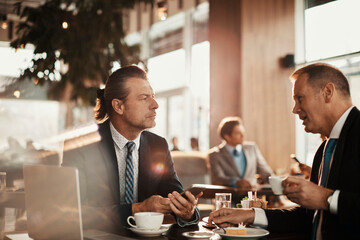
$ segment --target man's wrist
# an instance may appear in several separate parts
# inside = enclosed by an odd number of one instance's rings
[[[132,213],[133,215],[138,212],[141,212],[140,207],[140,203],[133,203],[132,206]]]
[[[249,213],[246,220],[246,224],[249,225],[253,224],[255,219],[255,212],[254,208],[250,208],[248,213]]]
[[[195,220],[196,219],[195,210],[195,208],[191,216],[189,217],[186,216],[185,218],[181,218],[185,221],[190,222]]]
[[[330,205],[331,201],[334,191],[329,189],[326,190],[328,190],[326,194],[326,201],[325,205],[324,210],[328,210],[330,209]]]

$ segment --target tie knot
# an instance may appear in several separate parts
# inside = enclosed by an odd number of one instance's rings
[[[329,139],[327,143],[325,152],[330,153],[332,153],[336,144],[337,140],[337,139],[332,138],[330,139]]]
[[[239,155],[239,151],[235,148],[233,151],[234,156],[238,156]]]
[[[129,153],[133,153],[132,152],[135,146],[135,143],[132,141],[128,141],[126,145]]]

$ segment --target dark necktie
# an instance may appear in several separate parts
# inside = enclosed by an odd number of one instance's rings
[[[239,151],[235,148],[233,151],[233,155],[236,156],[240,155],[239,154]]]
[[[134,167],[132,155],[133,150],[135,146],[135,143],[131,141],[129,141],[126,145],[128,150],[127,155],[126,161],[125,178],[125,202],[126,204],[130,204],[134,202]]]
[[[326,186],[331,160],[335,145],[336,145],[337,139],[329,139],[326,146],[324,153],[324,155],[322,171],[320,182],[321,187],[322,186]],[[315,213],[313,224],[313,234],[312,239],[314,240],[316,239],[318,224],[319,226],[320,215],[321,211],[317,210]]]

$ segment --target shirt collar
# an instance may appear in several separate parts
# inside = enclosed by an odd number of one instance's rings
[[[234,147],[229,145],[230,144],[226,144],[225,146],[227,150],[228,150],[230,154],[233,154],[234,149],[235,149],[240,153],[242,150],[242,146],[243,145],[239,144],[238,145]]]
[[[110,129],[112,137],[114,142],[119,148],[120,149],[124,148],[128,141],[131,141],[127,139],[117,131],[111,122],[110,120]],[[139,134],[139,135],[136,139],[132,140],[135,144],[135,147],[137,151],[138,151],[140,143],[140,138],[141,134]]]
[[[348,108],[338,120],[331,131],[329,138],[333,138],[338,139],[339,137],[344,124],[350,112],[354,106],[350,106],[352,107]]]

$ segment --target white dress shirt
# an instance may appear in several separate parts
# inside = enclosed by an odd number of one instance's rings
[[[334,126],[330,134],[329,138],[333,138],[338,139],[345,122],[350,112],[354,106],[351,106],[350,108],[346,110],[343,114],[338,120]],[[253,225],[259,226],[265,228],[268,226],[268,220],[267,218],[264,210],[259,208],[260,209],[254,209],[255,213],[255,216]],[[340,190],[335,190],[331,198],[329,209],[332,214],[337,214],[338,208],[338,199],[340,192]],[[331,169],[332,159],[331,161],[330,167]],[[336,150],[335,148],[334,153]],[[332,158],[333,160],[333,155]]]
[[[128,140],[117,131],[110,121],[110,129],[113,141],[117,159],[119,176],[120,196],[120,203],[123,204],[125,203],[125,176],[126,162],[127,154],[128,150],[126,145],[129,140]],[[139,161],[139,151],[140,139],[141,133],[136,139],[132,140],[135,144],[136,151],[133,151],[132,156],[133,156],[134,172],[134,203],[138,202],[138,183]]]

